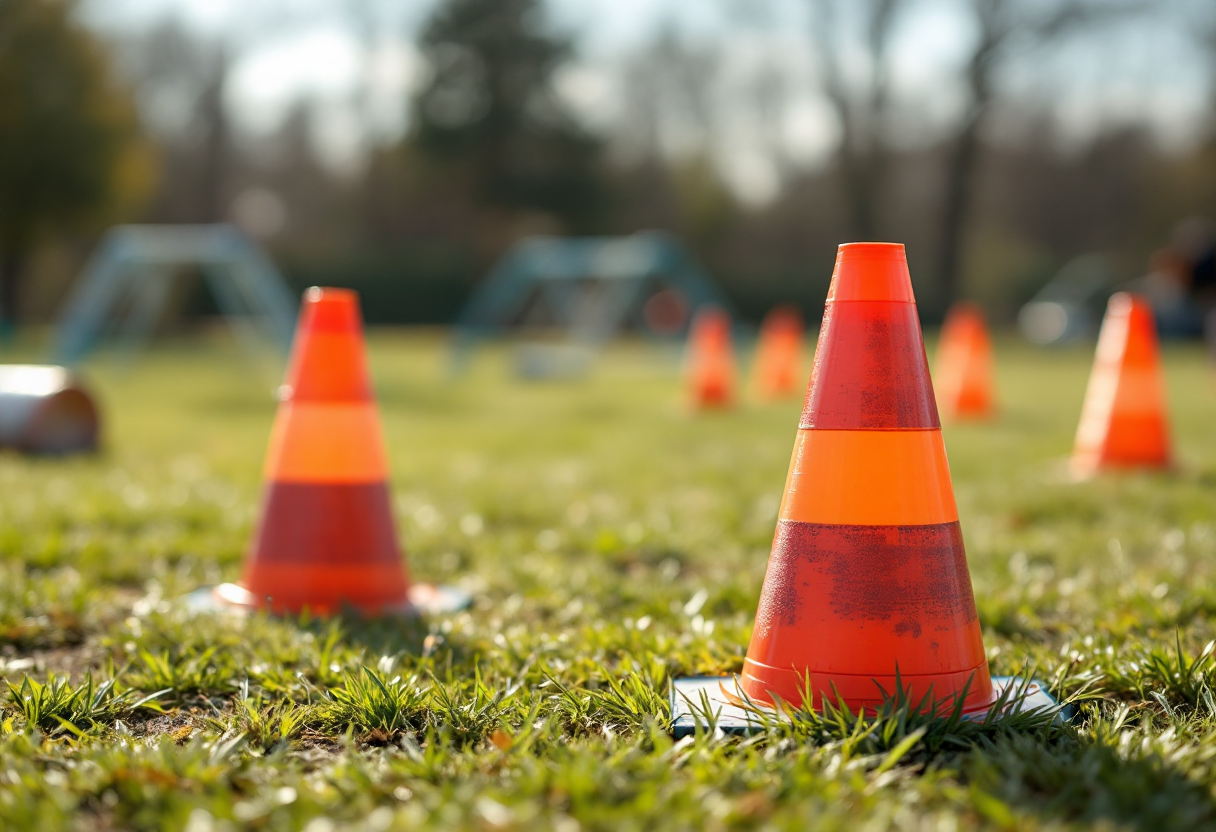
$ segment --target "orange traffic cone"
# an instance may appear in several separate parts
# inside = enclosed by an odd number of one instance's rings
[[[798,396],[803,390],[802,359],[803,337],[803,323],[797,310],[787,306],[779,306],[770,311],[761,325],[754,375],[757,393],[762,399],[775,400]]]
[[[1131,467],[1166,468],[1171,463],[1171,445],[1159,346],[1151,307],[1143,297],[1127,293],[1118,293],[1111,297],[1100,331],[1094,366],[1089,380],[1071,464],[1073,473],[1079,477],[1088,477],[1105,468]]]
[[[961,700],[965,714],[986,713],[997,697],[984,650],[942,436],[903,245],[883,243],[855,243],[840,246],[753,633],[741,676],[735,682],[716,681],[718,692],[703,678],[678,681],[672,697],[677,734],[698,723],[698,696],[708,697],[731,728],[748,728],[747,706],[773,707],[779,699],[795,707],[845,703],[850,709],[873,708],[902,689],[914,703],[927,702],[940,711]]]
[[[982,310],[977,305],[960,301],[951,308],[942,328],[934,375],[938,402],[943,415],[955,419],[981,419],[990,417],[994,411],[992,346]]]
[[[217,599],[228,604],[283,613],[333,614],[347,608],[371,615],[411,611],[411,601],[433,608],[458,608],[462,603],[431,587],[412,587],[398,543],[387,484],[388,469],[377,410],[368,374],[357,293],[348,290],[313,288],[306,292],[285,385],[280,390],[280,403],[265,464],[266,489],[261,519],[246,561],[241,585],[225,584],[214,590]]]
[[[729,316],[724,310],[716,307],[706,307],[697,313],[692,325],[688,342],[687,369],[691,402],[694,409],[720,408],[733,406],[735,400],[736,372],[731,336],[731,324]]]

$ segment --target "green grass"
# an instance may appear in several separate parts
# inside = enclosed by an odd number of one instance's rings
[[[395,509],[415,579],[461,584],[477,598],[470,611],[424,622],[190,617],[176,600],[196,587],[236,578],[256,511],[275,382],[226,343],[164,345],[127,367],[105,360],[88,369],[105,405],[107,448],[100,457],[58,461],[0,456],[0,678],[0,828],[181,830],[618,829],[1216,829],[1216,441],[1216,386],[1198,348],[1166,349],[1180,469],[1168,475],[1127,475],[1074,485],[1064,474],[1092,352],[1087,349],[1048,352],[1000,341],[1001,418],[993,424],[947,426],[946,438],[982,623],[994,673],[1033,671],[1060,697],[1077,697],[1081,716],[1071,727],[1000,720],[983,725],[924,719],[905,703],[865,715],[831,712],[743,739],[709,733],[676,743],[667,735],[667,683],[672,676],[737,672],[748,640],[800,406],[749,404],[731,413],[692,417],[682,409],[674,354],[618,346],[584,382],[543,384],[511,380],[503,353],[485,355],[466,380],[446,381],[440,342],[425,336],[375,333],[372,359],[391,458]]]

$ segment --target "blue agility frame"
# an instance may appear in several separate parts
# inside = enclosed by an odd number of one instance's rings
[[[472,296],[455,324],[451,366],[456,373],[465,369],[474,349],[486,340],[503,336],[531,303],[539,299],[551,308],[571,347],[586,355],[594,353],[629,323],[639,317],[649,288],[660,285],[682,293],[692,311],[709,304],[731,309],[728,299],[675,238],[662,232],[643,232],[623,237],[530,237],[513,246],[496,264]],[[595,302],[587,303],[590,284],[595,286]]]
[[[120,325],[121,337],[129,349],[144,343],[161,315],[170,295],[174,269],[184,265],[199,266],[221,312],[232,326],[238,337],[252,347],[257,340],[269,341],[286,355],[294,332],[297,304],[281,275],[264,251],[234,226],[226,224],[207,225],[131,225],[114,227],[104,236],[59,315],[54,350],[56,362],[70,366],[80,362],[97,347],[112,318],[129,302]]]

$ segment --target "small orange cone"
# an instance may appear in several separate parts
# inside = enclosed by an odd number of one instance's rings
[[[754,373],[757,394],[764,400],[777,400],[797,396],[803,391],[805,378],[802,373],[802,354],[804,333],[803,322],[797,310],[786,306],[779,306],[771,310],[765,318],[761,326]]]
[[[724,408],[734,405],[736,393],[736,370],[731,337],[731,323],[729,315],[719,307],[705,307],[699,311],[693,321],[688,341],[687,370],[691,403],[694,409]]]
[[[974,303],[958,302],[952,306],[943,325],[934,374],[938,404],[942,415],[951,419],[982,419],[991,417],[995,411],[993,388],[993,362],[991,342],[982,310]]]
[[[1083,478],[1108,468],[1167,468],[1171,463],[1171,442],[1159,345],[1151,307],[1143,297],[1128,293],[1118,293],[1111,297],[1100,331],[1094,366],[1089,380],[1071,464],[1074,475]]]
[[[354,291],[314,287],[306,292],[285,385],[280,388],[280,401],[264,469],[266,484],[262,514],[246,561],[241,585],[226,584],[214,589],[216,600],[230,605],[287,613],[335,614],[347,608],[369,615],[412,611],[412,603],[442,609],[430,603],[443,593],[433,588],[412,586],[399,545],[390,502],[386,454],[366,361],[358,296]]]
[[[916,704],[942,713],[961,699],[964,715],[985,714],[1012,679],[993,686],[984,649],[942,436],[903,245],[884,243],[854,243],[840,246],[753,632],[741,675],[735,682],[716,680],[718,693],[702,678],[675,682],[672,707],[676,734],[698,725],[696,696],[706,696],[733,729],[745,730],[752,725],[746,706],[776,707],[778,698],[792,707],[835,705],[872,709],[902,691]],[[676,694],[693,705],[681,706]]]

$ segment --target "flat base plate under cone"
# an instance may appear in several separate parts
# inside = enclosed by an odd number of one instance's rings
[[[408,603],[396,609],[385,610],[386,615],[409,615],[420,614],[439,615],[459,612],[472,604],[472,594],[456,587],[414,583],[410,586]],[[183,597],[181,601],[184,608],[192,612],[224,612],[242,614],[254,611],[258,605],[254,595],[238,584],[227,583],[216,586],[201,588]]]
[[[708,729],[707,712],[713,715],[717,729],[729,734],[749,734],[763,731],[765,718],[788,718],[782,712],[754,705],[750,709],[743,703],[747,698],[739,687],[736,676],[697,676],[675,680],[671,691],[672,733],[677,739],[695,733],[697,726]],[[1022,711],[1050,710],[1055,712],[1058,720],[1069,717],[1064,708],[1047,691],[1041,682],[1033,680],[1028,683],[1021,677],[992,677],[992,684],[998,696],[1007,689],[1014,688],[1015,692],[1008,709]],[[986,710],[964,715],[966,719],[981,720],[988,714]],[[1024,688],[1025,696],[1018,694]]]

